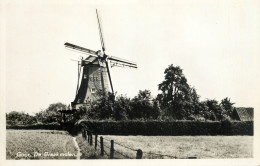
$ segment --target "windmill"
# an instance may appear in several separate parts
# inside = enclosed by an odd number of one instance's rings
[[[109,63],[110,62],[111,67],[116,66],[120,67],[124,67],[137,68],[137,64],[133,62],[127,60],[112,56],[107,55],[105,52],[106,50],[103,37],[100,20],[99,21],[98,11],[96,10],[97,19],[98,25],[101,44],[102,50],[95,51],[79,46],[66,42],[64,47],[74,50],[89,56],[85,59],[81,58],[81,61],[78,61],[78,81],[75,100],[71,103],[72,109],[76,109],[83,105],[87,105],[89,100],[95,100],[99,97],[97,93],[98,91],[107,92],[112,92],[114,95],[114,91],[110,72]],[[82,76],[80,86],[79,84],[81,74]]]

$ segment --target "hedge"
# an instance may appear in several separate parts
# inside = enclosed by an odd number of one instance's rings
[[[62,128],[60,124],[58,123],[51,123],[47,124],[39,123],[35,123],[37,124],[27,125],[14,125],[12,126],[8,125],[7,124],[6,129],[28,129],[26,130],[32,129],[34,130],[39,129],[54,130],[62,130]]]
[[[253,135],[253,121],[221,121],[223,122],[217,121],[81,121],[80,123],[81,125],[98,134],[107,135],[168,135],[172,136],[187,135]],[[75,134],[80,130],[79,126],[75,126],[72,124],[68,124],[62,127],[59,123],[54,123],[46,124],[38,123],[32,125],[6,126],[6,129],[36,129],[59,130],[67,130],[73,134]]]
[[[232,133],[230,134],[235,135],[254,135],[254,132],[253,121],[240,121],[242,122],[237,121],[235,122],[233,122],[232,125]]]
[[[89,130],[97,134],[108,135],[167,135],[173,136],[186,135],[253,135],[253,122],[251,121],[236,122],[224,121],[203,121],[205,122],[199,121],[172,121],[168,122],[162,121],[81,121],[80,124],[85,127]]]

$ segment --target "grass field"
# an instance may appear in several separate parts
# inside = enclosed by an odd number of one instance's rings
[[[131,158],[136,158],[136,151],[132,151],[116,144],[117,143],[121,144],[125,146],[130,147],[134,149],[141,149],[143,152],[143,158],[150,159],[178,158],[182,158],[195,157],[201,159],[207,159],[214,158],[218,159],[229,158],[253,158],[253,136],[110,136],[104,135],[104,144],[109,147],[111,143],[106,140],[115,140],[114,149],[119,152],[115,152],[115,158],[128,158],[121,155],[121,153]],[[76,141],[81,140],[81,144],[80,146],[84,145],[85,146],[82,152],[83,154],[85,149],[92,150],[92,153],[88,152],[85,155],[88,153],[94,156],[93,150],[96,151],[91,147],[87,148],[87,141],[84,142],[80,136],[78,136]],[[105,151],[109,154],[109,148],[105,147]],[[100,154],[99,146],[95,153]],[[162,155],[169,155],[167,156],[160,156]],[[150,153],[156,153],[154,154],[148,154]]]
[[[73,137],[68,134],[68,133],[64,131],[46,130],[6,130],[6,159],[75,159],[77,154],[77,150],[75,146],[73,141]]]
[[[81,134],[79,134],[76,138],[76,140],[80,149],[81,153],[81,155],[80,159],[108,159],[108,156],[107,155],[101,156],[100,153],[100,146],[97,147],[97,150],[95,150],[94,146],[90,146],[87,141],[82,138]]]

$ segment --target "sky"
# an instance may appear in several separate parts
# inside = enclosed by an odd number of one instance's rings
[[[64,43],[68,42],[94,50],[100,50],[101,47],[95,10],[99,10],[107,54],[136,62],[138,65],[138,69],[112,67],[111,74],[114,88],[117,93],[132,97],[138,94],[139,90],[149,89],[154,97],[159,93],[158,84],[164,80],[164,70],[171,64],[181,67],[190,85],[195,87],[202,100],[209,99],[215,99],[219,101],[228,96],[236,106],[241,106],[259,108],[259,88],[260,78],[259,74],[260,34],[260,2],[251,0],[245,1],[240,0],[200,1],[180,0],[166,1],[89,1],[46,1],[40,0],[32,1],[28,0],[22,1],[14,1],[4,2],[3,21],[3,31],[4,54],[1,58],[3,66],[1,81],[4,88],[4,103],[6,112],[15,111],[22,111],[33,114],[45,109],[52,103],[61,102],[68,105],[74,100],[77,83],[77,63],[70,59],[78,60],[82,54],[65,49]]]

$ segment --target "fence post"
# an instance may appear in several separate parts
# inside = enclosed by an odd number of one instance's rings
[[[83,134],[82,132],[83,136],[83,139],[86,140],[86,131],[87,130],[83,129]]]
[[[114,140],[111,140],[110,154],[110,159],[113,159],[114,157]]]
[[[101,152],[101,156],[104,156],[104,148],[103,141],[103,137],[101,135],[100,140]]]
[[[93,145],[92,137],[92,133],[90,133],[90,145]]]
[[[97,148],[97,134],[95,134],[95,151]]]
[[[197,159],[197,157],[188,157],[188,159]]]
[[[141,149],[138,149],[136,155],[136,159],[142,159],[142,155],[143,153]]]
[[[87,134],[88,144],[90,142],[89,131],[87,129]]]

